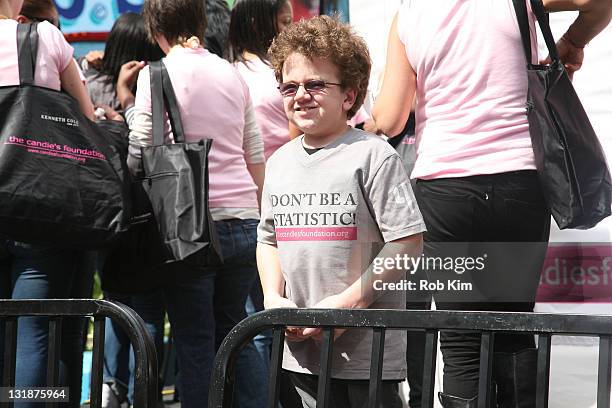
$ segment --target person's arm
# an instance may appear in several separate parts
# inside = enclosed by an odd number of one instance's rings
[[[543,4],[547,11],[551,12],[564,11],[579,11],[578,16],[565,33],[557,42],[557,47],[560,58],[564,65],[571,79],[574,72],[581,68],[584,57],[584,47],[598,34],[608,25],[612,18],[612,1],[608,0],[543,0]],[[541,63],[550,63],[550,58],[548,58]]]
[[[137,90],[135,104],[129,113],[128,125],[130,129],[129,138],[128,158],[127,160],[128,166],[132,174],[137,176],[142,173],[142,167],[141,146],[148,146],[152,144],[152,117],[151,100],[149,68],[141,71],[138,77]]]
[[[264,297],[264,306],[265,310],[277,308],[297,308],[296,304],[285,297],[284,291],[285,285],[285,281],[282,274],[278,252],[278,248],[273,245],[258,242],[256,252],[257,264]],[[285,336],[287,340],[297,342],[305,340],[310,337],[303,334],[303,328],[293,327],[288,327],[285,331]]]
[[[134,105],[135,101],[135,96],[132,90],[140,72],[145,65],[145,63],[141,61],[132,61],[122,64],[116,86],[116,94],[123,111]]]
[[[261,208],[261,194],[264,180],[265,176],[265,163],[247,163],[247,168],[253,180],[257,187],[257,197],[258,207]]]
[[[564,35],[567,40],[572,42],[576,46],[583,47],[605,28],[612,19],[612,1],[608,0],[543,0],[543,4],[546,10],[550,12],[565,11],[579,11],[577,18],[570,26]]]
[[[81,80],[76,64],[71,62],[66,67],[63,72],[60,73],[60,80],[62,89],[77,100],[81,112],[89,119],[93,121],[94,119],[94,107],[87,93],[85,86]]]
[[[264,309],[283,308],[297,308],[297,304],[285,297],[285,281],[282,271],[276,242],[275,227],[270,197],[267,191],[267,186],[264,185],[262,196],[261,219],[258,228],[258,242],[256,252],[257,265],[263,293],[264,297]],[[285,331],[286,339],[290,341],[302,341],[306,339],[302,334],[303,328],[289,327]]]
[[[127,163],[129,169],[134,176],[139,176],[143,173],[142,163],[141,146],[148,146],[152,144],[152,115],[149,111],[136,107],[133,114],[132,119],[128,124],[130,130]]]
[[[256,122],[254,110],[250,99],[245,109],[244,118],[243,147],[245,160],[247,168],[253,180],[257,187],[257,197],[258,205],[261,209],[261,199],[265,170],[265,157],[263,151],[264,150],[262,137]]]
[[[270,195],[268,183],[266,182],[263,187],[261,213],[260,220],[257,231],[257,239],[256,258],[264,299],[264,305],[265,309],[277,307],[283,307],[284,299],[288,301],[285,297],[285,281],[283,276],[278,252],[273,209]],[[291,307],[296,307],[294,303]]]
[[[129,129],[133,126],[135,114],[136,110],[134,105],[130,105],[125,108],[123,114],[126,123]]]
[[[389,136],[394,136],[401,132],[409,116],[416,89],[416,75],[409,62],[406,53],[404,44],[400,40],[397,28],[397,14],[392,23],[389,35],[387,57],[382,87],[373,107],[372,114],[374,123],[372,129],[379,133],[383,133]]]
[[[287,299],[284,294],[285,281],[282,274],[278,252],[278,248],[276,246],[259,242],[256,251],[257,264],[264,297],[264,308],[267,309],[282,307],[297,307],[295,304]]]

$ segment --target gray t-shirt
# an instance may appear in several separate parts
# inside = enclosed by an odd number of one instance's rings
[[[285,296],[301,307],[311,307],[328,296],[338,294],[360,278],[385,243],[425,231],[425,226],[413,195],[408,177],[399,157],[392,147],[377,136],[355,129],[351,129],[338,139],[310,156],[302,146],[302,136],[282,146],[268,161],[262,199],[262,212],[258,232],[258,242],[277,246],[283,275],[286,283]],[[351,329],[335,341],[333,350],[332,377],[346,379],[369,379],[372,331]],[[291,371],[318,374],[320,349],[313,340],[301,342],[286,342],[282,366]],[[406,372],[405,358],[406,346],[405,332],[389,330],[387,334],[383,370],[383,379],[404,379]],[[387,292],[371,305],[372,309],[388,308],[405,309],[405,293],[401,291]]]

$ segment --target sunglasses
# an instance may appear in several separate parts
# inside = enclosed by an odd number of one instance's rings
[[[60,29],[60,24],[59,19],[57,20],[50,18],[34,17],[22,14],[22,15],[28,19],[33,22],[41,22],[46,21],[50,23]]]
[[[319,93],[326,89],[327,87],[332,86],[341,86],[341,83],[336,83],[328,82],[321,80],[309,80],[303,83],[299,83],[289,82],[280,84],[278,88],[280,92],[283,97],[292,97],[296,95],[300,86],[303,86],[305,91],[310,94],[315,93]]]

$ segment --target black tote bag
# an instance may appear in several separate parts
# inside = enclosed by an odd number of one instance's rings
[[[117,294],[137,294],[149,292],[160,287],[168,280],[167,273],[162,266],[170,259],[165,247],[162,243],[156,221],[152,211],[150,201],[144,190],[143,179],[134,178],[130,175],[131,216],[126,231],[105,251],[100,255],[103,261],[101,268],[101,286],[103,290]],[[128,140],[129,130],[125,123],[105,120],[97,124],[109,132],[110,143],[115,146],[121,155],[123,162],[127,162],[128,150]]]
[[[14,240],[75,248],[92,249],[106,245],[125,229],[130,207],[129,192],[126,181],[127,169],[116,149],[107,142],[106,133],[83,115],[76,100],[64,93],[33,85],[38,43],[36,24],[19,24],[17,30],[20,85],[0,87],[0,235]]]
[[[531,47],[527,11],[525,0],[513,0],[521,34],[527,65],[528,85],[527,112],[529,127],[538,175],[546,201],[557,224],[560,229],[586,229],[591,228],[604,218],[611,214],[612,196],[612,184],[604,153],[587,115],[559,58],[546,13],[540,0],[530,0],[532,8],[537,18],[552,61],[548,66],[531,64]]]
[[[169,76],[162,61],[150,63],[150,73],[153,133],[153,145],[141,148],[145,180],[144,187],[149,197],[163,243],[173,260],[182,260],[198,254],[198,259],[209,259],[208,255],[217,254],[220,258],[220,253],[216,233],[208,205],[208,154],[212,145],[212,139],[203,139],[196,143],[185,143],[185,137],[177,102]],[[174,137],[174,143],[164,143],[164,111],[168,112]]]

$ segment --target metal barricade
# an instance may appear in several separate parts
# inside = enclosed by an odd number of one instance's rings
[[[134,408],[144,408],[156,406],[158,394],[157,373],[157,359],[154,345],[142,319],[130,308],[122,304],[100,300],[79,300],[75,299],[59,300],[43,300],[0,300],[0,318],[5,324],[5,334],[3,387],[14,387],[15,381],[18,318],[26,316],[49,316],[49,343],[47,365],[47,387],[59,387],[59,365],[61,345],[61,329],[62,317],[94,317],[94,327],[91,380],[91,408],[101,408],[105,327],[105,318],[109,318],[118,324],[129,338],[133,348],[135,363],[135,375]],[[57,402],[50,402],[45,405],[51,407],[56,406]],[[13,404],[4,402],[3,407]]]
[[[425,330],[426,336],[422,407],[433,408],[438,335],[440,330],[465,331],[482,333],[480,359],[478,408],[486,408],[490,391],[493,357],[493,338],[496,333],[529,333],[538,335],[537,376],[537,399],[536,408],[548,408],[551,343],[551,335],[599,336],[599,351],[597,408],[610,408],[612,341],[612,316],[590,315],[566,315],[537,313],[481,312],[341,309],[335,310],[313,309],[275,309],[255,314],[240,322],[226,337],[217,354],[210,387],[209,408],[231,408],[234,379],[234,365],[241,348],[259,332],[273,328],[273,340],[269,379],[268,408],[278,407],[284,338],[284,330],[287,326],[323,327],[317,397],[317,408],[329,408],[331,362],[334,328],[369,328],[373,330],[368,407],[375,408],[379,405],[380,395],[385,334],[387,330]]]

